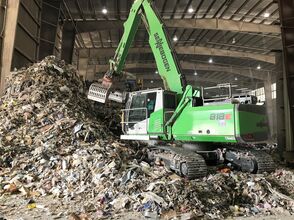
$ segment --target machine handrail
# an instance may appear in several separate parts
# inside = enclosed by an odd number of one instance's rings
[[[125,126],[130,123],[131,124],[135,124],[141,122],[139,121],[125,121],[125,117],[124,112],[136,111],[143,110],[145,111],[145,119],[144,119],[146,122],[146,129],[148,126],[148,109],[146,108],[131,108],[129,109],[122,109],[121,111],[123,112],[122,117],[122,122],[121,120],[122,127],[122,131],[125,135],[126,131],[126,127]],[[127,117],[128,119],[130,118],[128,117]]]

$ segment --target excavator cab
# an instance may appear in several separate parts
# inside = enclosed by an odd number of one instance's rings
[[[176,93],[171,92],[163,90],[160,88],[155,88],[157,89],[144,90],[130,93],[128,101],[126,105],[126,109],[122,109],[122,130],[124,135],[120,136],[123,139],[149,140],[152,135],[157,138],[159,136],[165,134],[164,125],[170,118],[176,109],[177,105]]]

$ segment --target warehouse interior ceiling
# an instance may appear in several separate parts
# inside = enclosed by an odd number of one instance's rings
[[[213,82],[229,82],[252,89],[260,87],[264,79],[276,72],[275,51],[282,49],[279,15],[277,2],[272,0],[163,0],[157,0],[155,4],[166,25],[169,34],[177,52],[179,61],[184,64],[182,68],[189,81],[209,85],[216,84]],[[107,69],[108,61],[113,55],[123,33],[123,23],[127,17],[133,0],[63,0],[62,17],[63,21],[73,23],[77,32],[75,44],[75,49],[84,57],[88,57],[87,68],[99,76]],[[135,74],[139,74],[141,78],[150,81],[150,75],[156,77],[156,68],[154,58],[149,48],[147,31],[142,25],[139,29],[127,59],[125,70]]]

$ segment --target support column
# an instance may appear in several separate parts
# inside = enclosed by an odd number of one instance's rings
[[[273,140],[273,136],[275,132],[274,129],[274,117],[273,113],[274,113],[273,109],[274,107],[272,97],[272,92],[271,85],[272,87],[272,82],[270,74],[268,74],[268,76],[265,82],[264,81],[265,95],[266,105],[268,117],[270,129],[270,136],[271,140]]]
[[[284,104],[285,112],[286,144],[286,150],[284,154],[286,161],[289,162],[294,163],[294,147],[293,140],[294,136],[293,132],[294,124],[294,97],[293,93],[294,89],[294,62],[293,64],[294,56],[294,4],[293,0],[279,0],[279,6],[281,25],[282,31],[282,35],[284,58]]]
[[[88,65],[87,71],[85,79],[86,81],[93,82],[95,78],[96,69],[96,65]]]
[[[283,154],[286,150],[286,140],[285,119],[284,92],[284,79],[283,72],[284,74],[283,67],[283,56],[282,51],[278,51],[280,52],[276,52],[276,62],[277,60],[276,67],[277,71],[276,78],[276,116],[275,118],[277,126],[277,137],[278,151],[280,159],[284,159]]]
[[[87,71],[88,67],[89,57],[88,53],[83,53],[79,52],[78,57],[78,67],[79,75],[82,76],[85,81],[87,76]]]
[[[284,97],[284,103],[285,121],[286,141],[286,150],[284,153],[285,157],[288,162],[294,163],[294,154],[293,135],[293,130],[292,117],[294,117],[291,110],[292,105],[291,107],[290,97],[293,98],[293,93],[294,89],[290,94],[289,92],[287,79],[285,71],[283,73],[283,81],[284,89],[283,87]]]
[[[39,60],[40,60],[49,55],[53,55],[56,44],[57,32],[57,28],[59,20],[61,8],[61,0],[43,0],[42,5],[41,26],[40,37],[39,56]]]
[[[15,41],[15,37],[17,25],[18,15],[20,3],[20,0],[10,0],[8,1],[7,2],[6,15],[6,19],[4,32],[3,43],[3,47],[1,59],[1,75],[0,94],[2,95],[5,89],[6,83],[6,78],[10,76],[11,67],[13,55]]]
[[[61,58],[62,59],[64,60],[68,63],[72,63],[73,52],[74,50],[75,37],[76,33],[75,34],[75,29],[72,23],[65,23],[63,27],[62,39]]]

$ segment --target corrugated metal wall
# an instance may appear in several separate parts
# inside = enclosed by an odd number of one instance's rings
[[[17,30],[16,31],[15,46],[12,64],[12,68],[19,68],[27,65],[31,63],[36,61],[38,56],[38,51],[40,34],[41,12],[41,6],[42,0],[21,0],[20,8],[19,10]]]
[[[43,0],[20,0],[20,4],[16,32],[14,47],[13,58],[12,62],[11,69],[25,67],[35,62],[39,59],[39,51],[43,51],[40,47],[40,38],[44,41],[48,40],[41,35],[41,24],[46,25],[53,25],[45,22],[44,20],[42,24],[42,6]],[[59,58],[61,57],[61,46],[63,26],[59,24],[57,26],[55,42],[54,49],[47,55],[51,55],[52,53]],[[6,0],[0,0],[1,5],[0,12],[0,32],[3,28],[5,11]],[[2,43],[3,37],[1,34],[0,39],[0,56],[2,53]],[[53,27],[50,26],[52,30]]]

